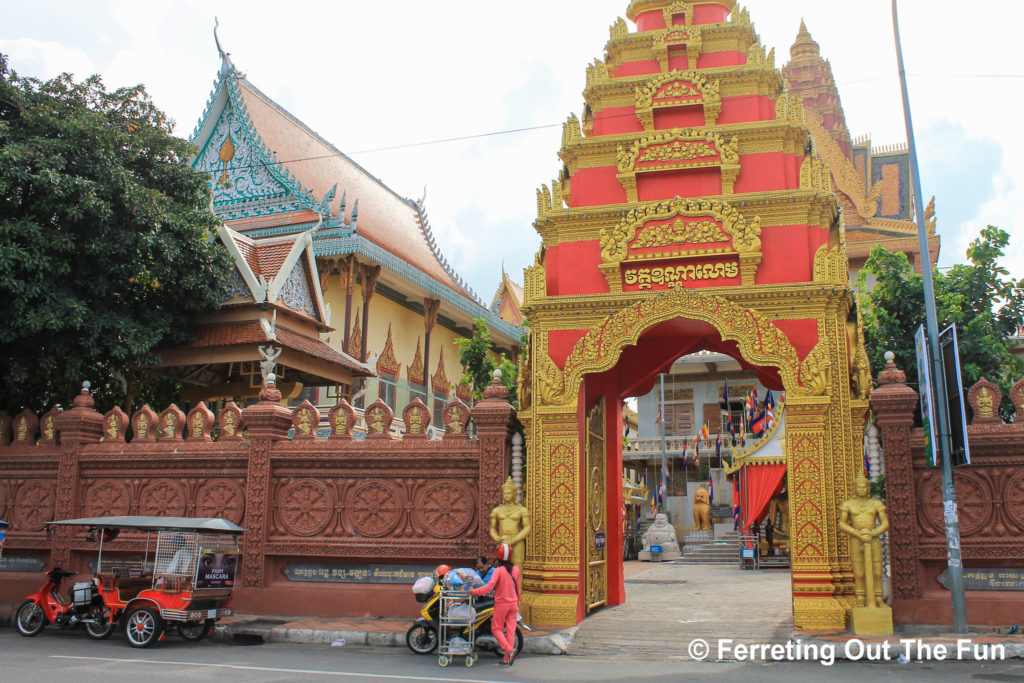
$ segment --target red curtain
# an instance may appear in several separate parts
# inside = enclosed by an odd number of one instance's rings
[[[766,514],[770,500],[780,489],[786,470],[786,464],[768,464],[764,465],[747,465],[742,468],[743,483],[742,487],[745,491],[742,507],[742,515],[748,529],[752,523],[760,523]]]

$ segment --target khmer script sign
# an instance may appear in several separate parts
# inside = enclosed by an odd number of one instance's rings
[[[363,565],[332,563],[292,562],[285,567],[284,574],[290,581],[313,582],[387,583],[412,584],[421,576],[433,576],[435,571],[435,566],[405,565]]]
[[[1019,591],[1024,590],[1024,569],[977,569],[963,568],[963,586],[965,590],[1008,590]],[[950,569],[946,568],[938,577],[938,581],[949,590],[950,582],[948,575]]]

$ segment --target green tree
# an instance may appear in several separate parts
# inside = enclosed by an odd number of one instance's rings
[[[952,323],[957,324],[962,376],[965,390],[983,377],[1000,386],[1004,393],[1004,411],[1009,409],[1008,391],[1014,379],[1024,375],[1024,361],[1011,353],[1007,341],[1024,322],[1024,279],[1015,279],[997,263],[1009,241],[1008,233],[996,227],[987,226],[967,249],[968,263],[955,265],[944,272],[933,269],[937,314],[940,331]],[[909,381],[916,382],[917,367],[914,349],[914,333],[925,321],[922,276],[914,272],[905,254],[890,252],[876,245],[858,277],[858,288],[865,305],[863,314],[866,346],[875,373],[884,367],[884,352],[893,351],[897,365],[906,371]],[[869,278],[875,279],[869,289]]]
[[[501,382],[509,391],[509,402],[518,410],[517,389],[518,366],[502,354],[496,361],[493,355],[493,345],[485,318],[474,318],[474,332],[471,338],[461,338],[454,341],[460,349],[459,358],[464,370],[460,382],[472,385],[474,400],[483,399],[485,388],[491,383],[494,369],[500,369],[502,373]]]
[[[0,54],[0,296],[5,308],[0,324],[0,405],[11,411],[27,406],[37,411],[55,403],[68,403],[84,379],[91,379],[101,408],[123,399],[123,384],[114,376],[143,378],[148,375],[130,370],[156,363],[154,348],[188,341],[195,316],[218,308],[231,266],[230,257],[216,238],[207,179],[185,163],[194,149],[187,142],[171,136],[172,123],[152,102],[142,86],[107,91],[97,75],[76,84],[68,73],[48,81],[19,77]]]

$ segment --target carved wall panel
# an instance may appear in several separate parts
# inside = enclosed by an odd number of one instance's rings
[[[18,487],[15,497],[13,521],[14,527],[19,530],[30,531],[43,530],[45,523],[53,520],[56,502],[56,486],[54,482],[45,480],[29,480]]]
[[[128,485],[124,480],[108,479],[94,481],[86,488],[84,493],[81,512],[82,516],[89,517],[110,515],[114,516],[131,514],[131,493]]]
[[[244,512],[244,492],[241,485],[231,479],[216,479],[205,482],[197,490],[195,507],[197,516],[204,517],[220,517],[240,525]]]
[[[306,478],[294,481],[282,487],[277,494],[277,512],[285,531],[300,536],[311,536],[324,530],[329,522],[333,509],[333,500],[330,489],[321,481]]]
[[[168,479],[158,479],[144,485],[140,491],[138,509],[140,515],[165,516],[184,516],[186,498],[184,486],[178,482]]]

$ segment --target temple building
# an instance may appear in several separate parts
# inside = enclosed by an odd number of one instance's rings
[[[453,396],[471,400],[471,387],[458,384],[462,373],[454,340],[472,335],[474,317],[486,319],[496,351],[515,358],[519,350],[521,316],[500,316],[489,310],[444,257],[431,230],[424,200],[402,197],[257,89],[218,45],[222,63],[211,95],[191,139],[198,149],[191,165],[211,175],[214,211],[223,222],[221,236],[239,266],[228,302],[216,318],[198,330],[197,348],[248,348],[247,362],[231,364],[228,374],[207,377],[191,394],[196,398],[241,398],[259,391],[253,378],[257,346],[281,348],[279,364],[287,360],[294,327],[304,325],[306,346],[317,346],[320,361],[351,365],[350,372],[303,373],[285,363],[280,383],[288,397],[327,408],[345,396],[358,411],[380,397],[395,411],[417,396],[434,412],[434,426],[440,428],[440,408]],[[190,379],[203,378],[203,370],[192,367]]]
[[[872,248],[878,243],[890,251],[906,253],[913,267],[920,273],[922,263],[914,218],[910,161],[906,145],[894,145],[875,148],[868,137],[851,139],[830,63],[821,57],[820,49],[801,20],[797,37],[790,49],[791,60],[781,68],[790,93],[799,97],[803,104],[805,122],[811,135],[816,153],[829,170],[837,199],[843,212],[849,262],[852,281],[863,266]],[[934,196],[925,211],[931,264],[937,263],[940,243],[934,224]],[[898,101],[891,104],[894,117],[902,117]]]

